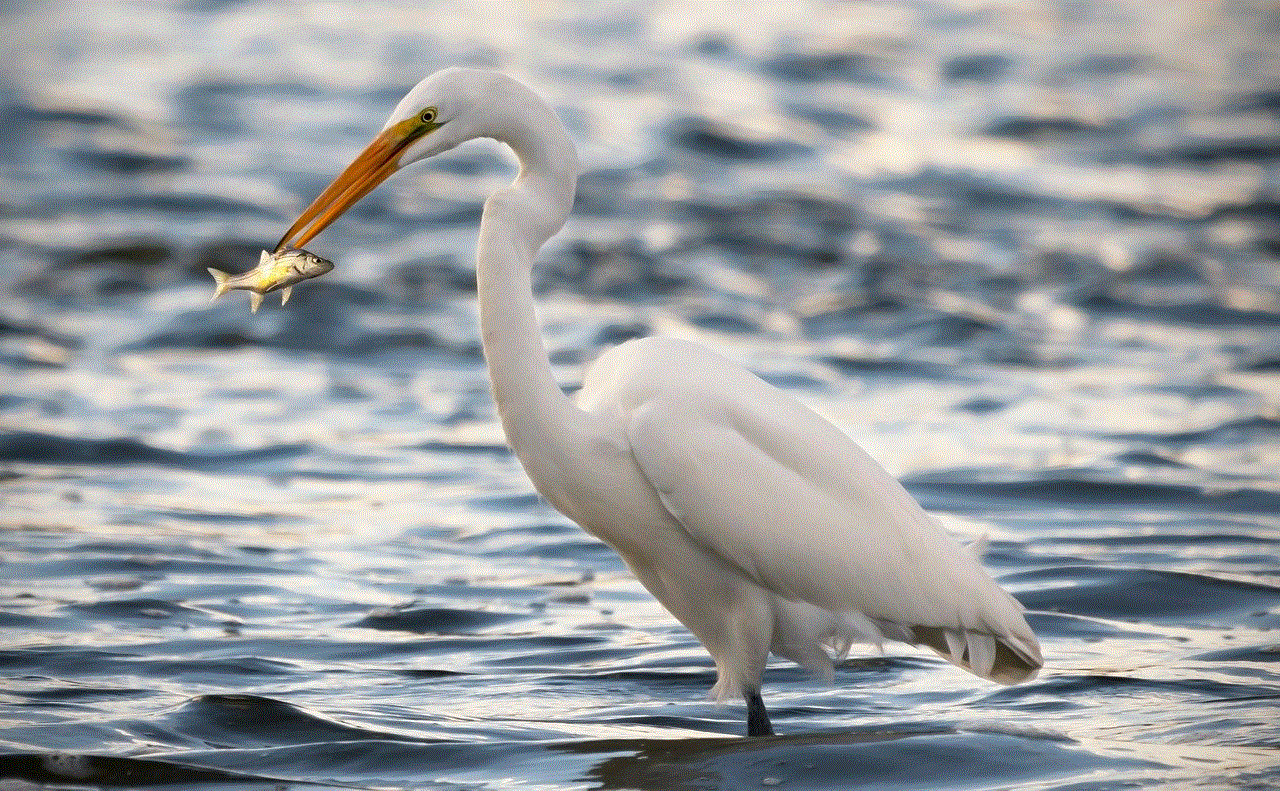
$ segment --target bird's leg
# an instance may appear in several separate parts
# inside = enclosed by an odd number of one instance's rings
[[[750,689],[744,695],[747,707],[747,733],[748,737],[759,736],[770,736],[774,735],[770,720],[760,693],[759,689]]]

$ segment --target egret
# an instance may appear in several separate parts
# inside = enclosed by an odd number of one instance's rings
[[[474,138],[491,138],[511,148],[520,163],[517,178],[485,200],[477,244],[477,291],[484,354],[504,434],[537,491],[559,511],[616,550],[636,577],[708,650],[718,670],[712,693],[719,701],[741,697],[746,703],[748,736],[773,734],[761,693],[762,674],[771,651],[831,679],[834,656],[844,657],[853,643],[893,640],[929,647],[951,662],[983,678],[1010,685],[1033,677],[1043,663],[1039,646],[1018,602],[993,581],[973,554],[950,537],[899,483],[846,434],[800,402],[711,350],[684,340],[652,336],[628,341],[598,357],[572,400],[558,386],[545,350],[530,281],[536,253],[563,225],[572,210],[580,165],[575,147],[556,112],[532,90],[510,76],[486,70],[449,68],[422,80],[398,104],[382,131],[297,219],[276,248],[302,247],[393,172]]]

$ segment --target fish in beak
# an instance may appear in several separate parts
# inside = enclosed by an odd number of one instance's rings
[[[258,265],[250,271],[235,275],[213,268],[207,268],[217,284],[212,300],[231,290],[245,290],[250,292],[251,311],[256,313],[262,302],[264,294],[282,290],[282,305],[287,303],[291,294],[292,286],[302,281],[320,276],[332,270],[334,266],[332,262],[301,249],[286,248],[272,253],[262,251]]]

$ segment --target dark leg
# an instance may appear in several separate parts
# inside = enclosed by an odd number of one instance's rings
[[[744,696],[747,707],[747,736],[773,736],[774,732],[759,690],[748,690]]]

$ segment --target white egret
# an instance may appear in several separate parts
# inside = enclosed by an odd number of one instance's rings
[[[852,642],[923,644],[960,667],[997,682],[1014,683],[1033,677],[1042,664],[1040,647],[1017,602],[993,581],[973,555],[949,536],[882,467],[834,425],[734,363],[692,342],[658,337],[631,340],[605,353],[591,366],[574,400],[559,388],[546,354],[530,286],[536,252],[566,221],[574,202],[579,165],[576,150],[557,114],[527,86],[501,73],[452,67],[421,81],[399,104],[378,136],[301,215],[279,244],[301,247],[393,172],[474,138],[492,138],[512,148],[520,163],[514,183],[494,193],[485,203],[478,240],[477,281],[483,347],[504,434],[539,493],[562,513],[613,547],[644,586],[705,645],[717,665],[717,699],[744,697],[749,735],[773,733],[759,689],[770,651],[831,678],[833,667],[828,648],[843,657]]]

